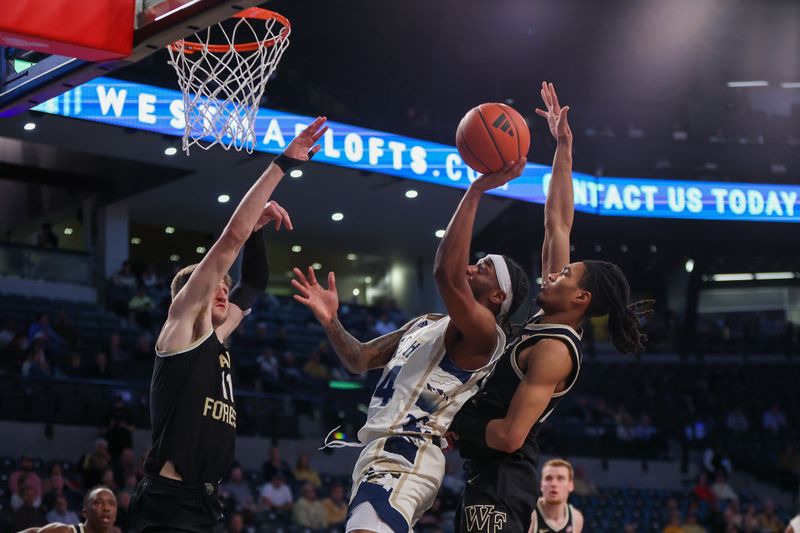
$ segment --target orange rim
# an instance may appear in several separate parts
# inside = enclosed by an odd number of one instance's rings
[[[226,53],[232,48],[238,52],[251,52],[257,50],[261,47],[271,47],[279,41],[286,39],[290,33],[291,27],[289,20],[279,13],[265,9],[256,7],[251,7],[236,14],[231,18],[247,18],[261,20],[275,20],[283,26],[279,34],[275,37],[268,40],[229,45],[227,44],[204,44],[192,41],[182,40],[175,41],[169,45],[173,50],[182,52],[188,54],[205,50],[214,53]]]

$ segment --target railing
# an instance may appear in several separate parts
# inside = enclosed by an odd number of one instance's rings
[[[92,268],[91,255],[87,253],[47,249],[31,246],[6,243],[1,243],[0,248],[0,275],[31,279],[71,283],[83,285],[90,285],[92,281]]]

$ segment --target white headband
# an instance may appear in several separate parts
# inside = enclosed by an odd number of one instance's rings
[[[501,255],[495,254],[488,254],[484,258],[491,260],[493,264],[500,289],[504,292],[506,296],[501,305],[500,312],[498,316],[499,319],[505,316],[508,312],[512,304],[513,296],[511,280],[507,264],[505,260]]]

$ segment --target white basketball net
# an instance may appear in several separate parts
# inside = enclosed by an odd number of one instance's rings
[[[276,19],[234,18],[235,23],[226,29],[221,23],[200,31],[189,39],[178,41],[167,47],[170,55],[170,62],[175,68],[183,98],[185,129],[182,146],[187,155],[191,146],[195,145],[206,150],[218,144],[226,150],[233,149],[252,153],[257,143],[254,131],[256,115],[267,84],[289,42],[290,29]],[[233,45],[245,42],[258,44],[250,47],[253,51],[237,51]],[[217,40],[224,36],[224,44],[211,45],[212,33]]]

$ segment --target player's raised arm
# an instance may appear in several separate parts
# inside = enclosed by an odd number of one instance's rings
[[[542,250],[542,278],[546,279],[549,274],[561,271],[570,261],[570,237],[574,216],[574,202],[572,178],[572,133],[568,124],[568,106],[561,107],[552,83],[543,82],[541,92],[546,110],[536,109],[537,114],[547,119],[551,133],[557,141],[557,146],[553,164],[552,175],[545,205],[544,221],[545,235]]]
[[[185,285],[175,294],[169,309],[168,317],[157,342],[157,348],[162,351],[181,349],[195,340],[212,326],[211,312],[206,312],[213,297],[215,305],[226,306],[227,294],[220,295],[219,303],[215,297],[217,291],[227,292],[227,288],[220,287],[223,278],[234,261],[240,249],[265,213],[265,205],[284,174],[284,170],[293,164],[308,161],[321,147],[314,144],[325,132],[325,117],[319,117],[296,137],[281,155],[272,162],[242,199],[219,238],[191,274]]]
[[[293,296],[295,300],[307,306],[323,327],[330,342],[345,368],[352,373],[361,373],[371,369],[383,367],[392,357],[402,336],[409,329],[416,319],[409,322],[400,329],[364,343],[359,341],[347,332],[339,320],[337,314],[339,302],[334,273],[329,271],[327,289],[321,286],[317,281],[313,268],[309,267],[307,277],[297,268],[293,269],[295,276],[291,283],[298,293]]]
[[[475,218],[480,198],[484,192],[503,185],[522,174],[527,159],[523,157],[520,161],[507,163],[501,171],[482,176],[473,182],[465,193],[450,222],[437,250],[434,266],[434,276],[437,286],[453,325],[464,339],[468,341],[472,353],[466,355],[489,354],[497,342],[495,316],[487,306],[477,301],[468,280],[471,273],[470,269],[489,268],[485,263],[474,266],[469,266],[469,252]],[[503,299],[509,295],[492,295],[491,298],[498,298],[497,305],[501,305]]]

